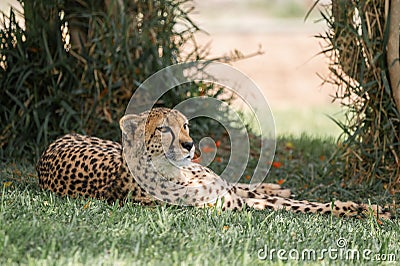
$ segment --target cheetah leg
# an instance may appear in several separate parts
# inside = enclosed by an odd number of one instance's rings
[[[273,196],[275,197],[269,197],[265,199],[248,198],[244,198],[244,202],[249,206],[257,210],[272,209],[274,210],[285,209],[292,212],[311,213],[332,214],[336,216],[356,217],[364,214],[368,214],[372,210],[375,216],[388,219],[392,218],[391,214],[389,210],[385,210],[379,206],[375,205],[362,204],[358,204],[350,201],[346,202],[336,201],[332,203],[322,203],[303,201],[296,200],[283,198]]]
[[[262,199],[267,197],[268,196],[278,196],[284,198],[288,198],[292,195],[290,189],[286,189],[277,184],[267,183],[263,183],[258,185],[255,189],[251,190],[250,189],[249,184],[239,183],[232,186],[237,190],[235,191],[237,195],[243,198],[260,198]]]

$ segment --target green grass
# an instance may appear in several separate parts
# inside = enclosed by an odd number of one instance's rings
[[[319,106],[308,108],[276,108],[272,109],[274,117],[276,130],[278,136],[292,135],[298,137],[305,132],[310,135],[320,137],[327,136],[336,138],[343,132],[331,118],[341,121],[344,120],[343,110],[338,106],[331,105],[323,107]]]
[[[314,136],[319,138],[324,137],[334,138],[337,139],[343,131],[340,128],[335,121],[344,122],[345,117],[344,114],[344,110],[337,106],[332,105],[328,106],[300,107],[275,107],[271,108],[274,121],[275,132],[277,136],[292,136],[298,138],[306,131],[307,135]],[[257,124],[250,111],[246,109],[241,116],[248,124],[252,132],[259,133],[259,128]]]
[[[0,173],[0,184],[2,189],[0,199],[0,265],[19,264],[42,265],[79,264],[124,265],[163,264],[186,265],[249,265],[266,263],[257,256],[260,249],[276,250],[283,249],[293,255],[304,252],[315,250],[317,257],[321,255],[321,249],[331,249],[331,258],[326,253],[323,262],[330,264],[350,263],[342,249],[335,253],[332,249],[337,249],[337,240],[344,239],[347,243],[347,248],[361,256],[360,262],[373,264],[377,262],[362,259],[362,252],[371,250],[370,256],[377,254],[386,255],[387,260],[392,253],[399,261],[400,225],[398,220],[378,222],[372,217],[361,220],[318,215],[293,214],[285,211],[263,211],[221,212],[214,208],[200,209],[188,207],[166,206],[144,207],[130,202],[122,207],[108,205],[104,202],[96,200],[62,198],[39,189],[33,167],[27,164],[3,164]],[[367,202],[391,203],[395,198],[382,190],[381,185],[369,186],[356,185],[343,187],[343,181],[334,174],[328,160],[335,150],[335,145],[333,139],[320,139],[303,136],[299,138],[292,137],[283,138],[279,140],[276,160],[282,163],[281,167],[272,169],[267,181],[274,182],[281,179],[285,181],[284,186],[291,187],[298,198],[329,201],[334,198],[341,199],[354,199]],[[279,260],[275,251],[274,262],[282,265],[284,260]],[[309,262],[319,263],[322,261],[318,258]],[[334,168],[339,166],[340,162],[333,162]],[[335,254],[341,257],[335,259]]]

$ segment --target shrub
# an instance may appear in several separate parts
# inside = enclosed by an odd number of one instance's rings
[[[169,0],[153,1],[135,0],[104,1],[92,0],[87,1],[69,0],[50,1],[44,0],[20,1],[25,24],[25,29],[16,19],[17,10],[12,9],[9,15],[3,14],[2,27],[0,34],[0,79],[2,92],[0,99],[0,126],[1,130],[0,145],[2,162],[8,158],[25,158],[29,160],[37,158],[48,143],[62,134],[73,131],[116,140],[120,137],[118,121],[123,114],[133,91],[150,75],[166,66],[189,60],[202,58],[192,36],[198,29],[188,17],[193,5],[187,0]],[[170,95],[171,99],[187,96],[175,89],[175,94]],[[193,49],[187,53],[183,53],[181,47],[190,44]],[[191,93],[197,93],[193,88]]]
[[[319,37],[327,41],[328,46],[323,52],[331,58],[331,76],[327,78],[327,82],[333,83],[337,89],[335,98],[340,101],[346,108],[346,120],[339,124],[343,130],[341,149],[338,155],[346,160],[346,166],[343,173],[347,178],[361,182],[368,182],[380,180],[393,186],[399,183],[400,171],[399,151],[400,147],[400,115],[393,96],[393,89],[390,85],[390,76],[387,68],[394,62],[388,62],[387,58],[388,30],[390,24],[385,9],[385,1],[356,1],[334,0],[328,7],[326,11],[322,13],[329,26],[329,31]]]

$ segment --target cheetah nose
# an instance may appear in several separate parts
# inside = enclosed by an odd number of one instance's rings
[[[182,142],[181,144],[183,148],[190,152],[194,145],[194,142]]]

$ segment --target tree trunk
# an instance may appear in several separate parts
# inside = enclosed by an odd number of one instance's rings
[[[399,40],[400,34],[399,30],[400,22],[400,0],[391,0],[390,6],[389,19],[389,35],[387,49],[387,60],[389,72],[390,79],[390,83],[393,95],[398,111],[400,112],[400,63],[399,59],[400,55],[399,48]]]

